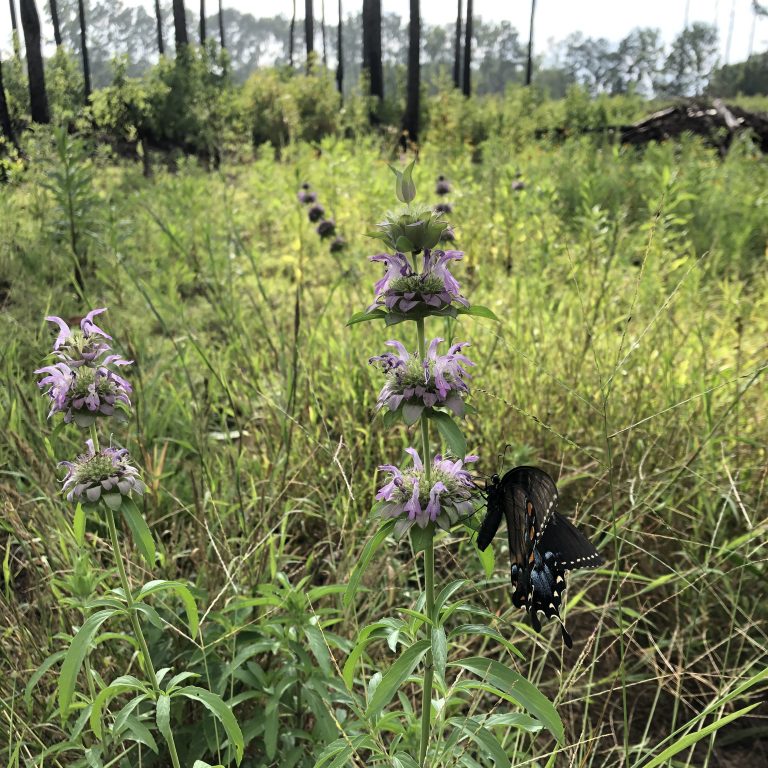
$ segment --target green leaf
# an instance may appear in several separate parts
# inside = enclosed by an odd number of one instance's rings
[[[670,746],[647,763],[642,764],[642,768],[656,768],[668,762],[672,757],[681,751],[688,748],[707,736],[750,712],[762,703],[756,702],[742,709],[721,718],[700,729],[687,734],[677,740]]]
[[[444,680],[447,661],[447,641],[444,627],[433,627],[431,632],[433,664],[436,672],[440,680]]]
[[[76,680],[93,639],[104,622],[119,611],[112,609],[104,609],[93,614],[84,622],[74,637],[66,654],[59,674],[58,691],[59,708],[61,717],[65,719],[75,690]]]
[[[486,579],[489,579],[493,577],[495,566],[495,559],[494,548],[489,546],[484,551],[479,549],[476,538],[474,540],[474,549],[483,567]]]
[[[82,504],[78,503],[75,510],[73,521],[73,530],[76,543],[81,547],[84,545],[84,541],[86,526],[86,515],[85,510]]]
[[[490,757],[495,768],[511,768],[511,763],[502,746],[493,733],[486,728],[481,718],[469,717],[463,718],[457,717],[449,719],[447,724],[457,728],[468,738],[476,743],[480,749],[481,753]]]
[[[137,602],[143,601],[147,597],[157,592],[168,590],[175,592],[182,602],[184,606],[187,617],[187,623],[192,637],[196,637],[199,626],[199,615],[195,600],[187,586],[177,581],[159,580],[153,580],[144,585],[139,591],[135,598]]]
[[[360,323],[386,318],[388,314],[386,311],[379,309],[375,309],[370,311],[360,311],[352,315],[349,319],[346,324],[347,327]]]
[[[24,690],[23,699],[28,709],[32,706],[32,699],[31,697],[32,691],[42,677],[51,667],[62,659],[66,653],[65,651],[59,651],[47,657],[31,676]]]
[[[363,575],[374,555],[386,538],[391,534],[395,524],[395,519],[390,519],[382,525],[380,529],[370,538],[364,547],[359,559],[350,576],[348,585],[342,599],[344,607],[349,607],[359,587],[360,582]]]
[[[392,170],[396,177],[396,183],[395,192],[399,201],[406,204],[412,201],[416,195],[416,188],[412,178],[413,169],[415,164],[415,159],[402,172],[389,165],[391,171]]]
[[[402,653],[383,676],[368,704],[366,715],[371,716],[378,714],[391,700],[401,686],[410,675],[430,648],[432,643],[428,640],[422,640],[415,643]]]
[[[411,240],[401,234],[398,238],[395,244],[395,248],[397,252],[404,253],[409,253],[415,250],[415,247]]]
[[[171,699],[167,694],[162,694],[157,698],[156,709],[156,722],[158,729],[168,744],[173,741],[173,736],[170,723],[170,713]]]
[[[441,589],[437,597],[435,598],[432,619],[435,624],[439,624],[440,614],[445,603],[460,589],[467,584],[471,584],[470,580],[466,579],[459,579],[451,582]]]
[[[485,306],[472,304],[470,307],[461,307],[457,308],[458,315],[466,315],[484,318],[499,322],[499,319],[491,309]]]
[[[112,699],[121,694],[132,690],[140,693],[144,693],[145,689],[143,685],[139,680],[132,676],[124,676],[117,679],[107,687],[101,690],[92,703],[90,718],[90,727],[99,740],[102,736],[102,726],[101,717],[103,709]]]
[[[366,626],[359,632],[355,646],[349,654],[345,662],[342,672],[342,676],[347,688],[351,691],[353,686],[354,676],[354,669],[358,660],[370,641],[377,638],[371,638],[372,633],[379,629],[387,627],[387,623],[380,621]]]
[[[151,566],[155,566],[155,556],[156,552],[154,539],[143,515],[132,499],[125,497],[120,508],[131,532],[134,542],[145,561]]]
[[[333,674],[331,666],[331,660],[327,645],[320,630],[317,626],[309,626],[304,629],[308,644],[318,664],[325,675],[330,678]]]
[[[434,534],[434,524],[430,524],[423,528],[417,525],[413,525],[410,529],[410,534],[412,546],[415,553],[425,551],[432,541]]]
[[[220,721],[226,732],[229,739],[230,745],[234,747],[236,755],[236,761],[238,765],[242,762],[244,751],[244,741],[241,729],[231,710],[219,696],[202,688],[194,686],[189,686],[179,690],[178,694],[201,703]]]
[[[494,628],[481,624],[463,624],[452,630],[449,634],[450,639],[464,635],[479,636],[489,637],[517,656],[521,659],[525,658],[521,651],[518,650],[515,645]]]
[[[561,720],[553,704],[532,684],[520,674],[497,661],[480,657],[473,657],[457,662],[452,662],[450,666],[466,669],[497,688],[543,723],[561,745],[564,740],[564,728]]]
[[[437,423],[438,430],[448,446],[452,454],[458,458],[463,459],[466,455],[467,446],[465,437],[456,423],[450,415],[444,412],[432,410],[429,413],[429,418]]]
[[[392,757],[393,768],[420,768],[420,767],[416,760],[408,754],[404,752],[400,752]]]
[[[144,723],[131,714],[127,719],[126,724],[127,738],[137,742],[143,744],[157,754],[158,748],[155,740],[152,734]]]

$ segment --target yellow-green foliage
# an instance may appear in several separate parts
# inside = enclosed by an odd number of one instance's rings
[[[332,83],[267,72],[253,77],[245,87],[249,132],[284,149],[280,163],[269,152],[209,175],[192,162],[147,181],[136,166],[95,165],[97,202],[88,217],[90,270],[85,303],[71,289],[72,263],[51,197],[37,182],[56,168],[53,158],[33,164],[27,178],[0,189],[0,338],[0,452],[4,569],[0,646],[8,667],[0,682],[0,698],[16,711],[5,722],[12,746],[31,756],[65,740],[53,706],[54,669],[31,691],[29,708],[19,700],[26,680],[82,615],[60,597],[79,562],[70,532],[72,510],[59,496],[45,407],[31,375],[52,343],[44,315],[73,316],[89,306],[109,306],[105,323],[134,361],[136,417],[123,434],[150,487],[145,511],[162,556],[153,576],[192,584],[204,617],[198,648],[162,628],[150,628],[150,646],[160,665],[194,672],[228,698],[248,737],[248,766],[295,764],[308,768],[345,722],[344,686],[331,704],[318,695],[325,674],[339,679],[322,643],[303,647],[304,626],[321,627],[340,667],[357,630],[418,596],[414,561],[407,545],[382,549],[366,576],[358,605],[345,609],[334,591],[310,597],[300,582],[345,585],[375,524],[368,519],[379,463],[399,462],[413,435],[385,430],[373,412],[381,376],[366,363],[392,337],[409,340],[406,327],[345,326],[346,318],[370,303],[377,270],[365,259],[377,246],[364,235],[393,204],[393,178],[376,139],[342,140]],[[470,103],[446,93],[430,101],[430,133],[416,165],[417,201],[431,204],[437,174],[450,178],[458,245],[467,255],[454,271],[468,297],[495,310],[501,321],[427,322],[427,334],[470,340],[475,392],[465,430],[483,476],[499,470],[499,454],[542,466],[560,479],[561,510],[589,532],[608,562],[602,572],[571,574],[566,614],[579,648],[563,658],[553,623],[537,639],[510,603],[506,555],[499,549],[494,579],[486,580],[468,536],[438,540],[437,588],[464,575],[475,581],[461,596],[523,651],[525,664],[482,637],[466,637],[465,655],[480,654],[519,668],[555,701],[566,726],[566,744],[553,764],[613,768],[661,754],[660,741],[710,703],[724,716],[743,705],[723,698],[748,676],[764,668],[768,613],[764,599],[765,469],[768,458],[768,393],[764,384],[768,330],[768,163],[746,142],[738,142],[724,161],[696,140],[635,150],[579,138],[554,145],[529,139],[538,114],[600,123],[608,106],[583,103],[575,94],[558,107],[515,89],[502,100]],[[736,720],[723,735],[677,755],[677,766],[714,766],[720,753],[754,766],[752,726]],[[295,195],[302,181],[309,181],[350,246],[333,257],[308,223]],[[219,762],[214,728],[190,717],[176,723],[183,764]],[[514,764],[545,764],[554,742],[500,725],[495,730]],[[134,647],[113,643],[90,654],[98,685],[129,665]],[[95,565],[106,561],[103,523],[90,518],[86,550]],[[82,450],[82,436],[68,428],[56,435],[57,455]],[[478,711],[508,712],[512,705],[485,695]],[[368,648],[372,658],[389,665],[393,653],[381,641]],[[364,656],[357,687],[361,691],[373,668]],[[234,611],[233,599],[255,597],[254,605]],[[481,749],[470,753],[480,766],[492,765]],[[629,117],[635,101],[606,118]]]

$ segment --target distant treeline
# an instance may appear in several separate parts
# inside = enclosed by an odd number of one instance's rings
[[[646,96],[694,96],[708,91],[720,96],[765,94],[768,90],[768,52],[752,56],[747,62],[718,68],[718,35],[714,26],[696,22],[682,30],[669,46],[662,44],[659,29],[637,28],[617,43],[575,33],[534,59],[534,79],[553,99],[562,97],[570,84],[581,84],[593,93],[621,94],[633,91]],[[127,75],[138,77],[158,61],[158,19],[143,6],[128,6],[121,0],[91,0],[85,3],[90,76],[93,87],[109,86],[114,80],[113,59],[127,56]],[[275,65],[303,67],[306,47],[304,19],[279,16],[260,18],[228,8],[224,2],[221,31],[218,12],[208,15],[205,22],[208,38],[218,41],[222,32],[228,54],[230,73],[235,82],[244,82],[256,68]],[[477,94],[502,93],[509,85],[524,82],[528,39],[507,21],[487,22],[475,16],[472,26],[472,91]],[[421,84],[432,93],[451,81],[454,66],[456,25],[421,24]],[[403,89],[408,53],[408,19],[392,13],[381,14],[381,52],[385,97]],[[59,0],[53,6],[47,2],[38,4],[44,12],[43,39],[53,41],[52,7],[57,7],[59,33],[65,49],[80,58],[82,39],[77,0]],[[363,26],[361,13],[343,18],[343,54],[344,90],[349,93],[356,85],[361,73]],[[319,59],[332,69],[337,69],[338,28],[315,18],[313,47]],[[166,35],[164,53],[174,53],[174,17],[171,3],[157,3]],[[198,41],[199,17],[187,7],[186,24],[191,42]]]

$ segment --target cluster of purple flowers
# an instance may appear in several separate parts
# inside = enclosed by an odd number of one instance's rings
[[[474,484],[470,473],[464,468],[464,464],[476,461],[477,456],[468,456],[463,459],[452,460],[439,455],[434,457],[429,480],[418,452],[413,448],[405,449],[413,459],[413,467],[402,471],[393,465],[380,465],[379,470],[390,473],[387,483],[377,492],[376,498],[380,503],[377,509],[379,515],[385,518],[398,518],[393,532],[400,537],[414,525],[424,528],[431,522],[448,531],[452,525],[471,514],[474,508],[471,498]]]
[[[112,338],[94,323],[94,317],[104,312],[105,308],[92,310],[81,320],[79,329],[72,330],[62,318],[54,316],[45,318],[59,326],[59,332],[53,346],[53,357],[58,361],[34,372],[44,377],[37,384],[49,397],[52,403],[48,418],[59,412],[63,413],[66,424],[73,421],[79,426],[88,427],[100,416],[108,417],[125,412],[130,406],[130,395],[133,387],[113,369],[129,365],[131,361],[124,360],[119,354],[109,354],[111,350],[107,341]]]
[[[80,427],[89,427],[95,437],[95,423],[99,417],[126,416],[131,405],[130,398],[132,388],[129,382],[113,369],[132,364],[111,351],[109,343],[113,338],[97,325],[93,319],[107,308],[91,310],[80,322],[79,328],[72,329],[61,317],[51,316],[45,319],[56,324],[59,330],[53,346],[52,356],[56,361],[34,372],[42,377],[37,384],[51,400],[50,417],[59,412],[63,413],[65,423],[73,422]],[[72,462],[60,462],[68,470],[63,487],[68,500],[91,505],[102,499],[113,509],[118,509],[124,498],[134,492],[142,495],[144,486],[125,449],[109,447],[97,451],[92,438],[86,441],[87,451]]]
[[[317,225],[315,230],[322,240],[334,238],[331,242],[329,248],[331,253],[337,253],[343,250],[346,246],[346,242],[342,236],[336,233],[336,226],[334,220],[325,216],[325,209],[318,201],[317,194],[312,189],[306,181],[302,186],[298,194],[298,201],[307,207],[307,215],[310,222]]]
[[[391,412],[402,408],[405,422],[411,424],[421,416],[424,408],[446,407],[459,417],[464,415],[464,395],[469,392],[467,379],[471,378],[465,368],[475,365],[462,351],[468,342],[456,343],[450,347],[447,354],[441,355],[437,354],[438,345],[445,340],[439,337],[431,340],[424,360],[420,360],[417,354],[411,355],[400,341],[390,340],[385,345],[395,348],[396,352],[387,352],[369,359],[369,364],[378,364],[386,375],[386,382],[378,397],[377,409],[388,408]]]
[[[393,254],[382,253],[369,257],[370,261],[383,263],[386,268],[385,275],[374,285],[375,301],[367,310],[384,309],[390,312],[406,316],[410,313],[414,317],[427,313],[431,310],[441,310],[450,306],[455,302],[465,307],[470,305],[460,292],[460,286],[448,269],[448,262],[462,259],[463,252],[424,249],[422,259],[422,267],[420,273],[415,271],[405,254],[397,252]]]
[[[67,467],[67,474],[63,482],[63,491],[69,501],[92,505],[102,499],[113,509],[118,509],[124,497],[129,496],[134,492],[139,495],[144,494],[145,487],[139,476],[138,470],[131,464],[127,449],[109,447],[96,452],[93,440],[86,440],[87,453],[78,456],[74,462],[64,461],[59,464]]]

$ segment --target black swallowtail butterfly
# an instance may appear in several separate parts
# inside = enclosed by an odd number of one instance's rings
[[[526,609],[530,613],[532,626],[538,633],[542,629],[537,612],[543,612],[547,618],[557,617],[560,622],[564,641],[570,649],[573,644],[559,614],[562,595],[566,588],[566,571],[578,568],[595,568],[603,563],[603,559],[589,540],[556,510],[558,497],[556,485],[547,473],[535,467],[522,466],[510,470],[501,478],[494,474],[487,489],[487,513],[478,533],[477,545],[481,551],[486,549],[496,534],[503,514],[506,520],[511,566],[511,581],[514,586],[513,605]]]

